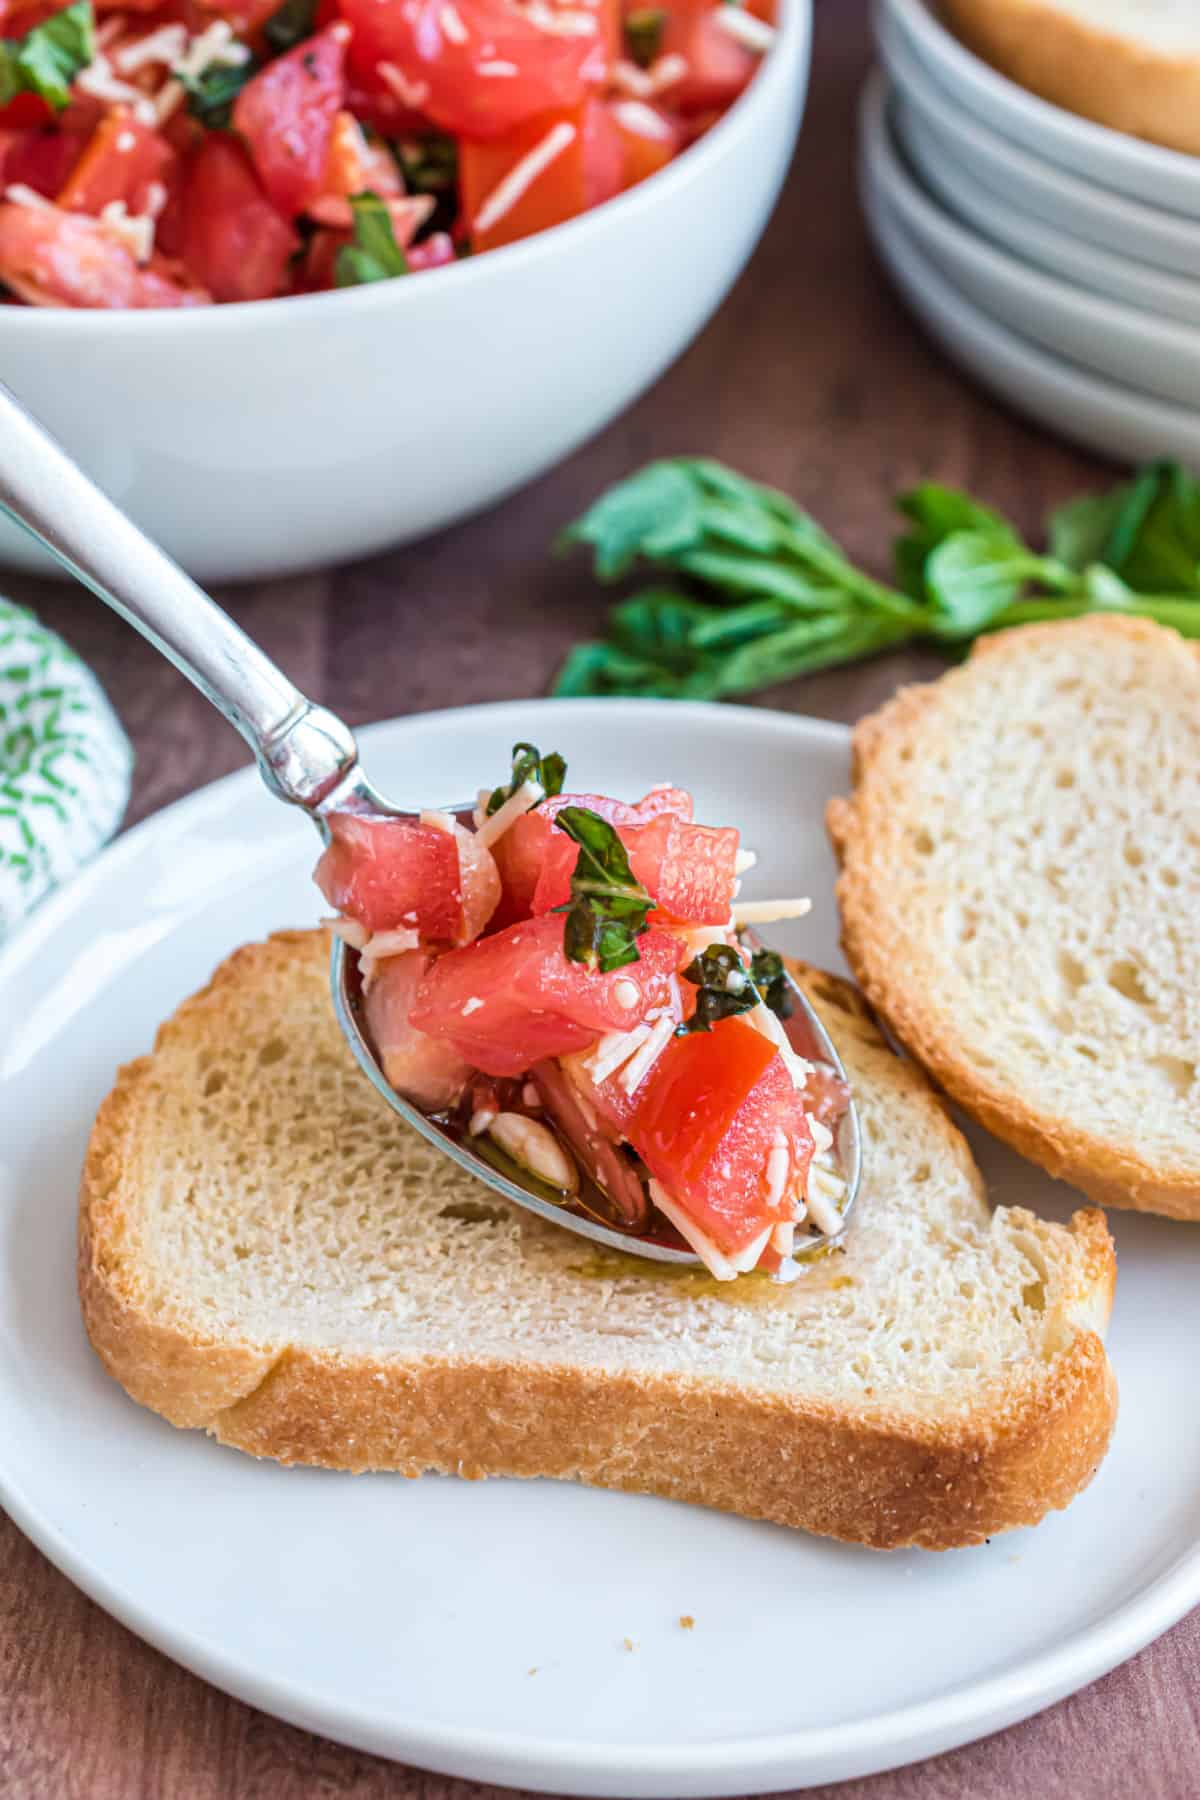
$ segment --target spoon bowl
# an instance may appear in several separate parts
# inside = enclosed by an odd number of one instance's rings
[[[352,732],[338,717],[309,701],[220,608],[91,481],[52,437],[0,383],[0,508],[45,546],[62,566],[134,627],[182,672],[239,731],[255,755],[264,782],[276,797],[305,811],[327,843],[331,815],[350,813],[413,819],[416,815],[393,806],[363,772]],[[512,1164],[519,1181],[494,1164],[445,1118],[428,1116],[408,1102],[388,1084],[365,1029],[357,964],[340,939],[335,939],[329,976],[336,1019],[360,1068],[400,1118],[486,1186],[549,1221],[598,1242],[660,1262],[700,1264],[694,1251],[606,1224],[581,1204],[549,1197],[553,1191]],[[835,1049],[803,993],[792,983],[794,1010],[787,1027],[798,1054],[825,1063],[846,1080]],[[835,1151],[846,1186],[843,1222],[857,1192],[861,1163],[859,1124],[852,1103],[841,1121]],[[800,1257],[829,1241],[809,1237]]]

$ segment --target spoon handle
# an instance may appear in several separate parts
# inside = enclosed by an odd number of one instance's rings
[[[311,703],[232,620],[90,480],[49,432],[27,412],[7,387],[0,383],[0,508],[40,541],[64,568],[125,619],[175,665],[238,730],[253,751],[266,783],[279,798],[313,812],[357,767],[357,751],[352,732],[333,715]]]

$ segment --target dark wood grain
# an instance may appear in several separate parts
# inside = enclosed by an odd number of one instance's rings
[[[708,331],[647,398],[581,453],[499,510],[415,547],[332,572],[223,595],[234,614],[301,685],[352,720],[542,692],[569,643],[598,628],[604,604],[581,566],[549,562],[547,542],[603,485],[655,453],[707,451],[794,493],[863,561],[883,569],[888,555],[890,495],[919,475],[967,484],[1034,531],[1047,508],[1103,473],[1100,467],[1023,424],[967,382],[923,339],[888,290],[864,237],[854,193],[854,117],[869,50],[864,0],[820,0],[812,96],[796,165],[769,233],[743,280]],[[381,1800],[462,1800],[491,1791],[399,1768],[324,1742],[226,1698],[147,1648],[84,1598],[0,1516],[0,1795],[9,1800],[282,1800],[321,1795]],[[1173,1800],[1200,1792],[1199,1619],[1194,1616],[1126,1667],[1030,1723],[929,1764],[824,1791],[847,1800],[1126,1800]],[[11,582],[99,671],[135,742],[139,763],[130,822],[243,761],[239,741],[177,676],[90,598],[76,591]],[[936,657],[914,653],[792,684],[763,702],[851,721],[903,681],[937,671]]]

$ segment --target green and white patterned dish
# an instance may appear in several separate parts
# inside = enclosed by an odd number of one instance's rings
[[[0,943],[6,939],[37,902],[96,853],[117,829],[128,800],[132,767],[131,747],[99,683],[75,653],[25,609],[0,598]]]

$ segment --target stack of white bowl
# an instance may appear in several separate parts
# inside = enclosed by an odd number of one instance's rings
[[[1018,409],[1091,449],[1122,459],[1174,456],[1200,467],[1200,159],[1150,145],[1063,111],[1008,80],[964,47],[939,20],[933,0],[877,0],[881,63],[864,94],[861,124],[862,194],[873,239],[896,284],[929,331],[960,364]]]

